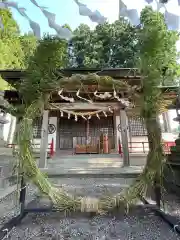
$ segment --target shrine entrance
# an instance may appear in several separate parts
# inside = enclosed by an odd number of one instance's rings
[[[103,149],[101,137],[102,139],[103,135],[106,139],[107,143],[106,148],[109,147],[107,152],[107,148],[105,153],[109,153],[115,149],[114,129],[113,116],[109,116],[98,119],[97,118],[96,116],[92,116],[92,118],[87,120],[80,118],[76,121],[72,118],[68,119],[65,117],[58,118],[58,131],[59,149],[62,150],[74,149],[74,153],[102,153],[102,147]]]

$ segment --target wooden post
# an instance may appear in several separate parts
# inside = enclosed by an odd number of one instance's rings
[[[166,113],[162,113],[164,127],[164,131],[167,132],[171,132],[171,126],[170,125],[168,112],[164,112]]]
[[[49,112],[48,110],[44,110],[42,125],[41,141],[40,148],[40,155],[39,168],[46,168],[47,162],[47,156],[48,140],[48,123],[49,117],[48,119]]]
[[[120,117],[121,133],[121,140],[122,144],[123,160],[123,165],[126,166],[130,166],[129,154],[128,141],[128,121],[126,112],[123,108],[123,110],[120,110]]]
[[[13,144],[14,139],[15,135],[16,127],[16,118],[15,117],[11,115],[11,121],[8,135],[7,142],[9,144]]]
[[[89,143],[89,119],[87,119],[86,124],[86,145],[90,144]]]

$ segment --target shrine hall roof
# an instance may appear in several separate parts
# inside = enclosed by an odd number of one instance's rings
[[[81,74],[96,73],[101,76],[110,76],[114,78],[123,79],[133,79],[134,81],[139,80],[141,78],[139,72],[138,74],[138,69],[124,68],[109,68],[105,69],[91,68],[68,68],[66,69],[57,69],[57,73],[63,74],[68,77],[74,74]],[[16,84],[17,83],[23,78],[26,76],[26,71],[24,70],[15,70],[8,69],[4,70],[0,70],[0,74],[3,79],[12,84]]]
[[[66,69],[57,69],[57,73],[63,74],[64,75],[68,77],[72,76],[74,74],[82,74],[95,73],[101,76],[109,76],[118,80],[123,80],[127,81],[130,85],[139,85],[141,82],[141,77],[139,72],[138,69],[133,68],[108,68],[104,69],[92,68],[68,68]],[[16,86],[26,75],[26,71],[24,70],[17,70],[8,69],[4,70],[0,70],[0,76],[10,84],[16,88]],[[16,90],[6,90],[5,93],[5,99],[9,101],[11,99],[16,99],[20,98]],[[164,87],[160,87],[162,91],[162,92],[167,93],[174,92],[171,94],[176,94],[177,90],[177,86],[162,86]]]

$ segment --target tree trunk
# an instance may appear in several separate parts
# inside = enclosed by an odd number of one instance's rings
[[[154,164],[161,165],[163,157],[162,139],[161,130],[159,122],[157,118],[156,117],[154,118],[145,119],[145,122],[147,130],[149,146],[149,152],[147,158],[147,163],[149,167],[154,167]]]
[[[153,117],[155,118],[149,118],[145,119],[146,126],[148,135],[149,148],[149,152],[147,156],[147,160],[143,175],[147,177],[145,178],[153,184],[155,184],[155,188],[160,186],[161,182],[161,178],[162,174],[161,174],[163,158],[164,158],[162,143],[161,128],[158,120],[157,117]]]

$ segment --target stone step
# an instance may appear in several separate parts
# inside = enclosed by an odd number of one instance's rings
[[[168,155],[168,161],[171,162],[180,162],[180,155],[173,154],[169,154],[171,155]]]
[[[71,163],[52,163],[47,165],[49,169],[53,168],[57,168],[61,169],[59,168],[70,169],[79,169],[83,170],[88,169],[92,169],[109,168],[120,168],[124,165],[123,164],[122,162],[99,163],[75,163],[69,162]]]
[[[175,140],[176,145],[180,145],[180,138],[179,138]]]
[[[66,168],[57,168],[59,167],[53,168],[41,169],[43,173],[44,172],[50,177],[56,176],[63,177],[67,175],[71,176],[82,177],[94,176],[95,177],[98,175],[104,176],[105,175],[117,176],[122,177],[120,176],[126,177],[131,176],[131,175],[136,177],[143,171],[143,167],[141,166],[133,166],[129,167],[125,167],[109,168],[111,167],[103,168]]]

